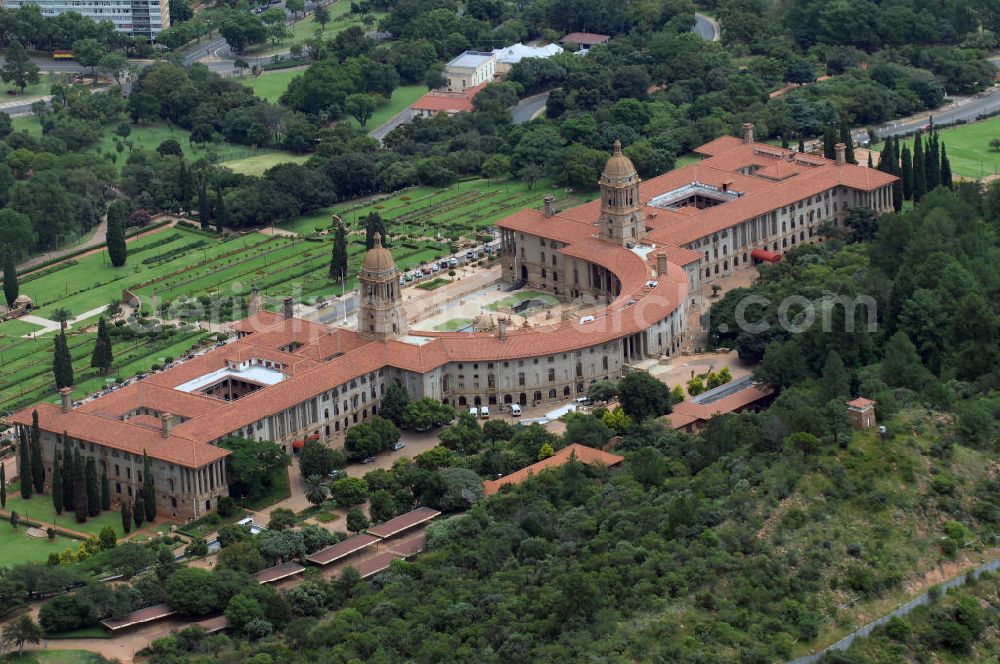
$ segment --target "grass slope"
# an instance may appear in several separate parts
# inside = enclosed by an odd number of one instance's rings
[[[366,130],[371,131],[376,129],[390,120],[397,114],[409,106],[427,92],[426,86],[421,85],[397,86],[387,104],[378,108],[366,124]],[[352,116],[344,120],[354,126],[360,125]]]
[[[940,140],[946,147],[953,174],[973,178],[983,177],[992,174],[1000,173],[1000,151],[991,150],[989,143],[991,139],[1000,138],[1000,115],[983,121],[944,129],[939,132]],[[903,142],[913,150],[913,141],[911,137]],[[880,152],[883,146],[879,144],[875,149]]]
[[[66,537],[58,536],[54,539],[28,537],[26,533],[29,526],[23,525],[14,530],[8,522],[0,523],[0,567],[7,567],[28,562],[42,562],[46,561],[50,553],[60,553],[68,547],[77,545],[78,541]],[[8,498],[8,510],[12,499]]]
[[[8,488],[8,494],[6,507],[7,511],[16,511],[24,519],[39,521],[90,535],[97,535],[106,526],[112,527],[118,537],[123,536],[120,513],[113,511],[104,511],[95,517],[91,517],[84,523],[77,523],[73,511],[64,511],[62,515],[57,515],[53,506],[51,497],[48,493],[44,494],[35,494],[29,499],[23,499],[20,494],[19,483],[13,483]],[[23,528],[18,530],[18,536],[23,535]],[[0,532],[4,531],[4,526],[0,526]],[[114,485],[112,484],[112,494],[114,494]]]

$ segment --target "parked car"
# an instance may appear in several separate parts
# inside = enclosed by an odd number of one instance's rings
[[[405,443],[401,441],[397,441],[392,447],[392,451],[397,451],[401,450],[405,447]]]
[[[490,414],[489,413],[489,408],[486,406],[481,406],[479,409],[479,414],[480,418],[485,419],[489,419]]]
[[[430,275],[432,271],[430,267],[424,266],[421,270],[422,274],[425,275]]]
[[[327,476],[329,479],[334,480],[340,479],[347,476],[346,472],[342,469],[333,469]]]
[[[369,464],[373,463],[376,459],[376,457],[374,456],[369,456],[362,459],[361,463],[365,464]]]
[[[512,417],[519,417],[521,414],[521,408],[519,404],[511,404],[511,413]]]
[[[431,271],[434,272],[438,272],[440,269],[439,265],[435,263],[431,267]]]
[[[469,411],[469,414],[474,418],[478,416],[478,409],[475,407],[471,407]]]

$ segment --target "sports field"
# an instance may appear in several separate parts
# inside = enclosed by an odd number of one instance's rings
[[[1000,115],[977,123],[966,124],[940,130],[940,141],[945,145],[953,174],[971,178],[978,178],[1000,173],[1000,150],[995,150],[989,146],[992,139],[1000,139]],[[913,150],[913,141],[911,137],[903,142]],[[879,144],[874,149],[880,152],[884,144]]]

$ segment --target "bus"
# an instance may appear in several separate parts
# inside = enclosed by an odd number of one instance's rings
[[[76,58],[72,50],[68,50],[54,50],[52,53],[53,60],[72,60]]]

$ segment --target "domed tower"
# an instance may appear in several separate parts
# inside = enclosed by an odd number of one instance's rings
[[[406,318],[401,299],[399,284],[399,274],[390,251],[382,246],[380,233],[375,233],[373,247],[366,253],[359,276],[360,288],[360,306],[358,322],[358,330],[363,336],[383,340],[405,335],[407,331]]]
[[[645,235],[644,215],[639,197],[639,185],[641,181],[631,160],[622,153],[620,141],[616,140],[614,144],[613,153],[606,163],[599,182],[601,190],[601,210],[598,222],[600,237],[622,245],[639,242]]]

